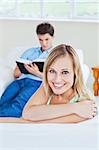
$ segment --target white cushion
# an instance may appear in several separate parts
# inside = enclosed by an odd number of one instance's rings
[[[86,85],[89,75],[90,71],[89,67],[85,64],[84,63],[84,58],[83,51],[79,49],[76,49],[76,52],[79,58],[81,68],[83,76],[84,84]]]
[[[76,49],[76,52],[79,58],[80,62],[80,64],[83,64],[84,60],[84,58],[83,51],[79,49]]]
[[[11,50],[8,55],[5,56],[5,58],[0,57],[0,96],[1,96],[3,92],[9,83],[10,83],[14,80],[13,73],[14,69],[16,65],[16,60],[19,56],[20,58],[20,56],[25,50],[25,48],[16,48],[12,50]]]
[[[9,53],[6,57],[6,59],[8,63],[7,66],[12,68],[13,69],[14,69],[16,65],[16,61],[22,54],[26,49],[24,48],[16,48],[11,50],[10,51]]]
[[[0,63],[0,97],[1,95],[8,84],[14,79],[13,76],[13,69],[12,69],[5,65]]]

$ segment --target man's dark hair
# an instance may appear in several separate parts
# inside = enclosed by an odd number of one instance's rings
[[[46,22],[39,24],[36,29],[36,31],[37,35],[42,34],[47,34],[47,33],[51,35],[52,37],[54,34],[54,28],[50,23]]]

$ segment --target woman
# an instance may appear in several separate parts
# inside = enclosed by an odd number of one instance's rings
[[[46,61],[44,68],[44,78],[43,83],[35,94],[33,95],[24,108],[22,115],[22,118],[18,119],[18,122],[24,122],[45,123],[75,123],[83,121],[89,119],[93,118],[96,114],[96,105],[94,101],[92,101],[90,96],[84,86],[82,75],[81,67],[80,66],[79,59],[75,51],[71,46],[63,44],[61,44],[53,49],[49,55]],[[13,119],[13,121],[17,122],[17,119]],[[9,119],[10,123],[11,119]]]

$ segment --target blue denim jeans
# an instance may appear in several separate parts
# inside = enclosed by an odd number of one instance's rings
[[[6,89],[2,95],[0,99],[0,117],[21,117],[22,115],[22,111],[25,105],[29,99],[36,91],[38,89],[42,82],[27,78],[23,78],[25,79],[17,80],[13,81]]]

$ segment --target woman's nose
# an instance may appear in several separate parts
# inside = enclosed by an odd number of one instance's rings
[[[61,75],[59,74],[58,73],[55,77],[55,81],[60,82],[62,81]]]

